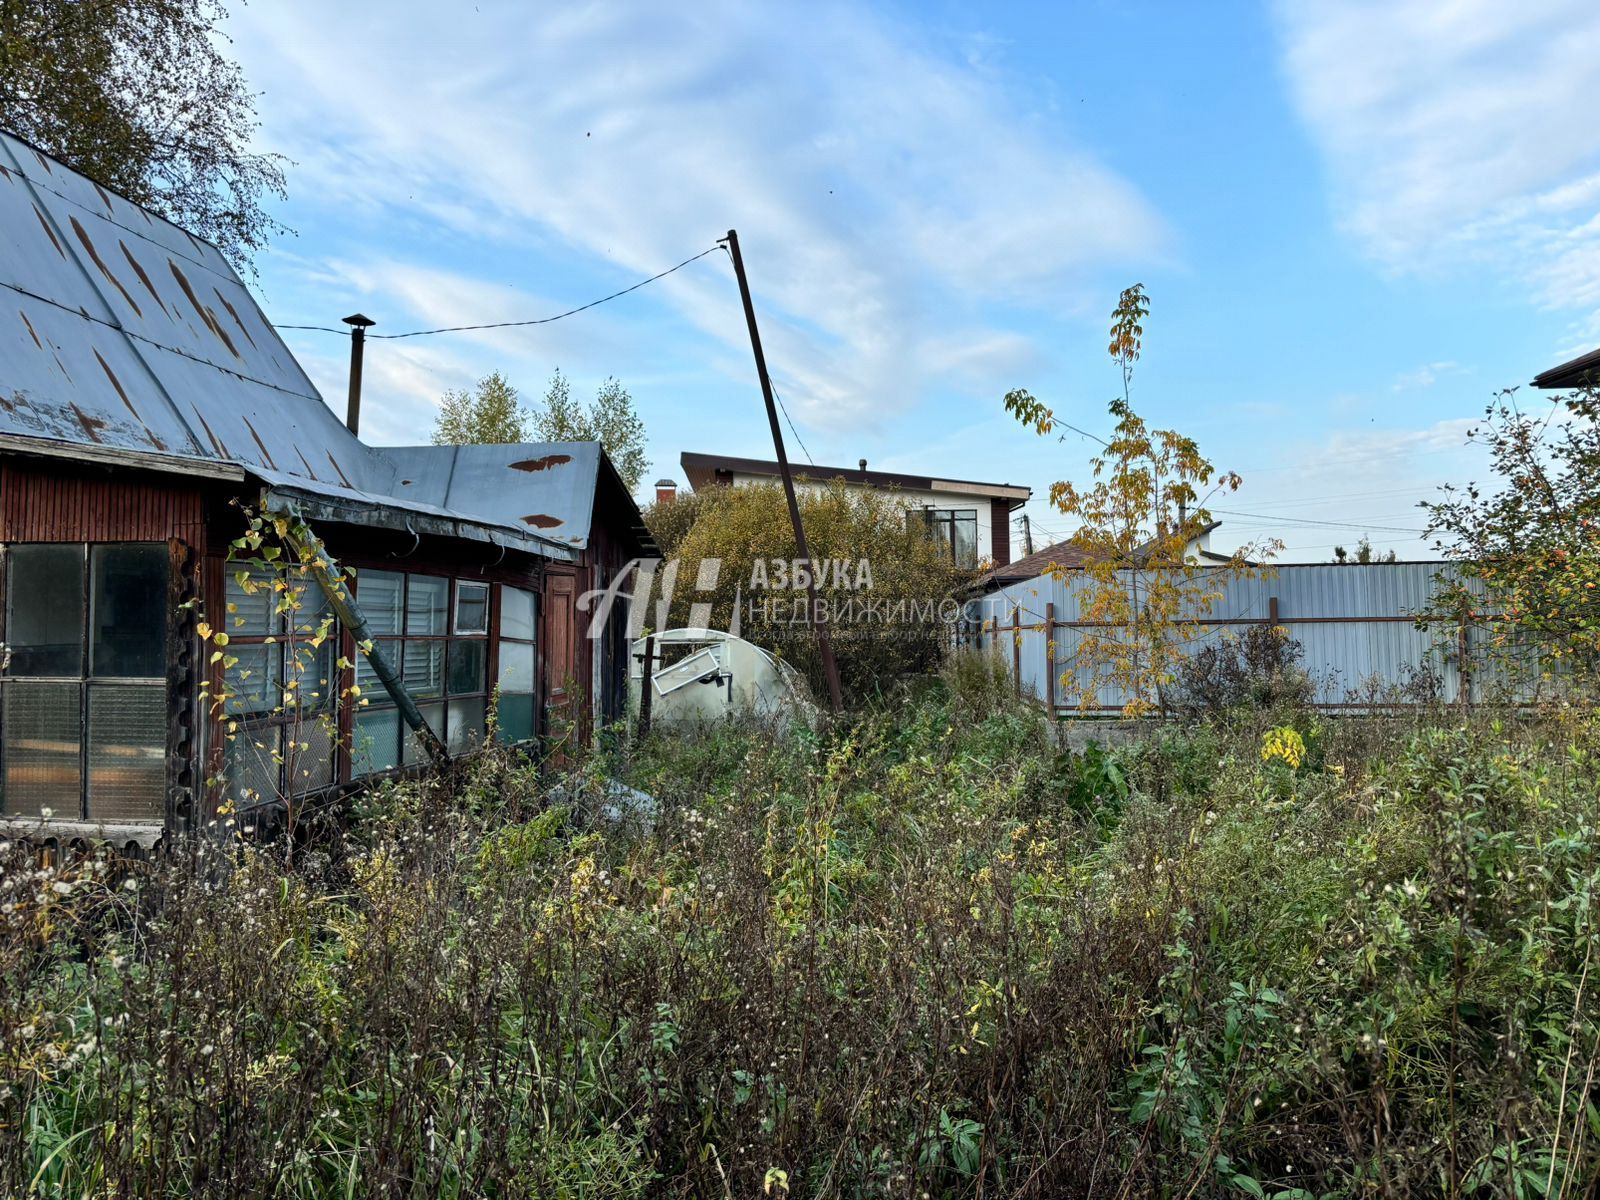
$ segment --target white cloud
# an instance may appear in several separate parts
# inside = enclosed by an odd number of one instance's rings
[[[1391,386],[1393,391],[1398,392],[1423,389],[1433,386],[1441,376],[1460,374],[1465,370],[1455,361],[1441,361],[1426,364],[1398,375]]]
[[[1600,127],[1593,115],[1600,91],[1600,7],[1588,0],[1281,0],[1277,8],[1285,49],[1283,70],[1296,106],[1327,158],[1337,211],[1345,228],[1376,258],[1396,270],[1444,269],[1468,257],[1524,283],[1537,302],[1560,309],[1600,307]]]
[[[505,246],[508,274],[554,250],[642,277],[709,243],[733,225],[741,232],[773,365],[797,417],[859,426],[912,403],[940,372],[979,360],[1025,362],[1032,350],[983,321],[984,304],[1059,298],[1098,264],[1152,260],[1169,240],[1164,224],[1132,186],[1086,153],[1039,127],[981,66],[940,55],[904,30],[847,5],[790,8],[723,2],[711,5],[521,6],[253,6],[233,18],[236,46],[251,84],[265,89],[266,142],[296,158],[295,186],[361,225],[410,213],[470,243]],[[743,321],[727,264],[719,256],[654,288],[686,323],[724,344],[746,374]],[[407,295],[441,320],[472,310],[472,294]],[[392,244],[370,270],[407,266],[415,283],[433,248],[419,237],[413,263]],[[457,281],[481,299],[490,282]]]

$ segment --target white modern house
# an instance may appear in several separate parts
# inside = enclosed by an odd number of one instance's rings
[[[983,563],[998,566],[1010,563],[1012,515],[1031,498],[1031,488],[1013,484],[958,480],[896,472],[869,470],[865,458],[854,468],[790,463],[798,487],[821,487],[838,480],[851,487],[893,491],[910,512],[920,512],[933,535],[948,548],[954,564],[973,569]],[[718,486],[746,486],[776,482],[780,475],[778,462],[685,451],[680,460],[686,478],[695,491]],[[676,484],[664,479],[656,484],[658,501],[672,499]]]

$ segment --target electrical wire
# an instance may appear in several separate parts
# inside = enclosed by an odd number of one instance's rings
[[[1207,511],[1238,517],[1250,518],[1262,521],[1318,527],[1360,530],[1375,530],[1425,536],[1426,530],[1394,526],[1317,520],[1269,514],[1246,512],[1216,508],[1211,508]]]
[[[663,271],[621,290],[552,316],[542,318],[416,330],[389,334],[366,333],[366,338],[393,340],[449,333],[535,326],[555,322],[617,299],[668,276],[689,265],[723,248],[718,244],[692,256]],[[324,332],[344,335],[350,331],[316,325],[299,325],[279,324],[275,329]]]
[[[796,441],[809,462],[814,466],[815,462],[799,433],[783,401],[775,383],[768,374],[768,381],[778,405],[783,414]]]

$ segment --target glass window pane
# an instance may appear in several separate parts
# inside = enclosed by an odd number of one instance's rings
[[[162,544],[95,545],[89,554],[93,597],[91,612],[91,674],[103,677],[165,677],[167,614],[167,548]]]
[[[24,676],[81,676],[84,592],[82,546],[73,545],[20,545],[11,547],[8,558],[9,617],[6,636],[11,650],[10,674]]]
[[[88,814],[90,819],[108,822],[160,822],[165,818],[167,694],[164,686],[98,686],[91,686],[89,693],[88,782]]]
[[[403,677],[406,688],[415,699],[434,698],[443,695],[445,644],[443,640],[409,640],[405,643]]]
[[[446,618],[448,603],[449,579],[411,574],[408,578],[406,622],[406,632],[411,635],[442,635],[446,633]]]
[[[533,696],[509,696],[502,694],[499,705],[495,708],[495,720],[498,727],[499,740],[503,742],[524,742],[533,737]]]
[[[502,642],[499,647],[498,664],[498,688],[504,694],[531,694],[535,691],[534,666],[534,649],[533,645]]]
[[[278,577],[277,572],[263,567],[248,567],[231,563],[227,570],[225,593],[227,609],[226,619],[218,627],[231,635],[264,636],[278,632],[281,626],[277,618],[277,592],[274,585]]]
[[[367,655],[358,648],[355,660],[356,682],[360,689],[360,695],[375,704],[389,702],[388,694],[373,668]],[[400,669],[401,643],[396,639],[381,639],[376,643],[381,647],[389,662],[396,670]]]
[[[224,682],[227,692],[224,709],[229,715],[244,716],[270,713],[280,704],[281,684],[279,677],[281,650],[279,644],[231,645],[224,652],[238,661],[224,671]]]
[[[535,614],[534,598],[532,592],[509,586],[501,586],[500,632],[502,637],[533,640],[535,636],[534,626]]]
[[[224,796],[233,806],[235,814],[241,813],[253,806],[274,801],[280,798],[280,773],[281,729],[276,725],[253,728],[240,728],[229,742],[225,742]]]
[[[330,638],[319,647],[313,647],[303,639],[283,644],[283,656],[285,684],[294,683],[294,689],[286,689],[285,696],[298,695],[298,708],[307,713],[322,711],[332,706],[338,695],[339,690],[336,666],[337,648],[335,640]]]
[[[448,706],[448,733],[447,746],[452,754],[468,751],[482,744],[485,730],[485,698],[481,697],[451,700]]]
[[[7,815],[40,816],[47,810],[58,818],[77,819],[81,814],[80,740],[81,736],[80,683],[9,681],[4,687],[5,757],[4,786],[4,810]]]
[[[420,740],[410,728],[402,724],[401,735],[403,750],[402,758],[405,765],[413,765],[428,762],[427,753]],[[445,712],[443,703],[419,705],[419,711],[430,728],[441,737],[445,736],[444,724]]]
[[[353,774],[359,776],[387,770],[399,764],[400,717],[396,709],[391,709],[376,711],[359,710],[354,717],[352,741]]]
[[[338,628],[331,620],[331,610],[326,596],[314,580],[292,575],[286,580],[287,590],[285,600],[289,606],[287,628],[297,634],[311,636],[324,631],[324,620],[328,619],[326,630],[331,636]]]
[[[456,695],[482,692],[486,690],[486,642],[482,640],[458,640],[450,642],[448,691],[451,695]]]
[[[379,571],[361,571],[356,578],[356,600],[368,624],[369,633],[374,637],[401,634],[401,623],[404,576],[398,573]]]
[[[957,566],[968,568],[975,567],[978,561],[977,530],[975,514],[969,519],[958,518],[954,523],[954,560]]]
[[[330,719],[302,721],[285,727],[284,736],[285,775],[289,782],[290,791],[297,796],[328,786],[335,781],[334,772],[335,727]]]
[[[455,632],[463,634],[486,633],[488,625],[488,585],[480,583],[458,582],[455,624]]]

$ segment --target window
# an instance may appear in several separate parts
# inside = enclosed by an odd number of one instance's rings
[[[499,693],[497,712],[498,737],[501,742],[513,743],[531,740],[535,732],[535,711],[537,687],[536,664],[536,604],[533,592],[507,585],[501,585],[497,685]]]
[[[167,704],[165,681],[166,659],[167,550],[157,543],[98,544],[28,544],[11,546],[6,555],[5,641],[9,650],[0,687],[0,718],[5,732],[0,757],[4,815],[135,823],[162,821],[165,809]]]
[[[230,636],[226,651],[233,663],[225,669],[222,708],[227,721],[223,770],[229,799],[238,807],[316,791],[336,781],[335,739],[340,682],[337,661],[340,638],[323,593],[312,580],[273,569],[230,564],[224,589],[225,616],[218,628]]]
[[[354,590],[372,636],[394,666],[425,720],[454,753],[467,751],[485,735],[487,697],[487,619],[488,585],[436,576],[371,570],[358,572]],[[426,753],[405,722],[365,655],[357,653],[356,678],[362,700],[352,720],[353,775],[361,776],[423,761]]]
[[[919,513],[929,532],[942,549],[944,556],[956,566],[963,568],[975,568],[979,562],[978,546],[977,509],[948,509],[926,508]],[[919,510],[908,511],[908,525],[918,519]]]

